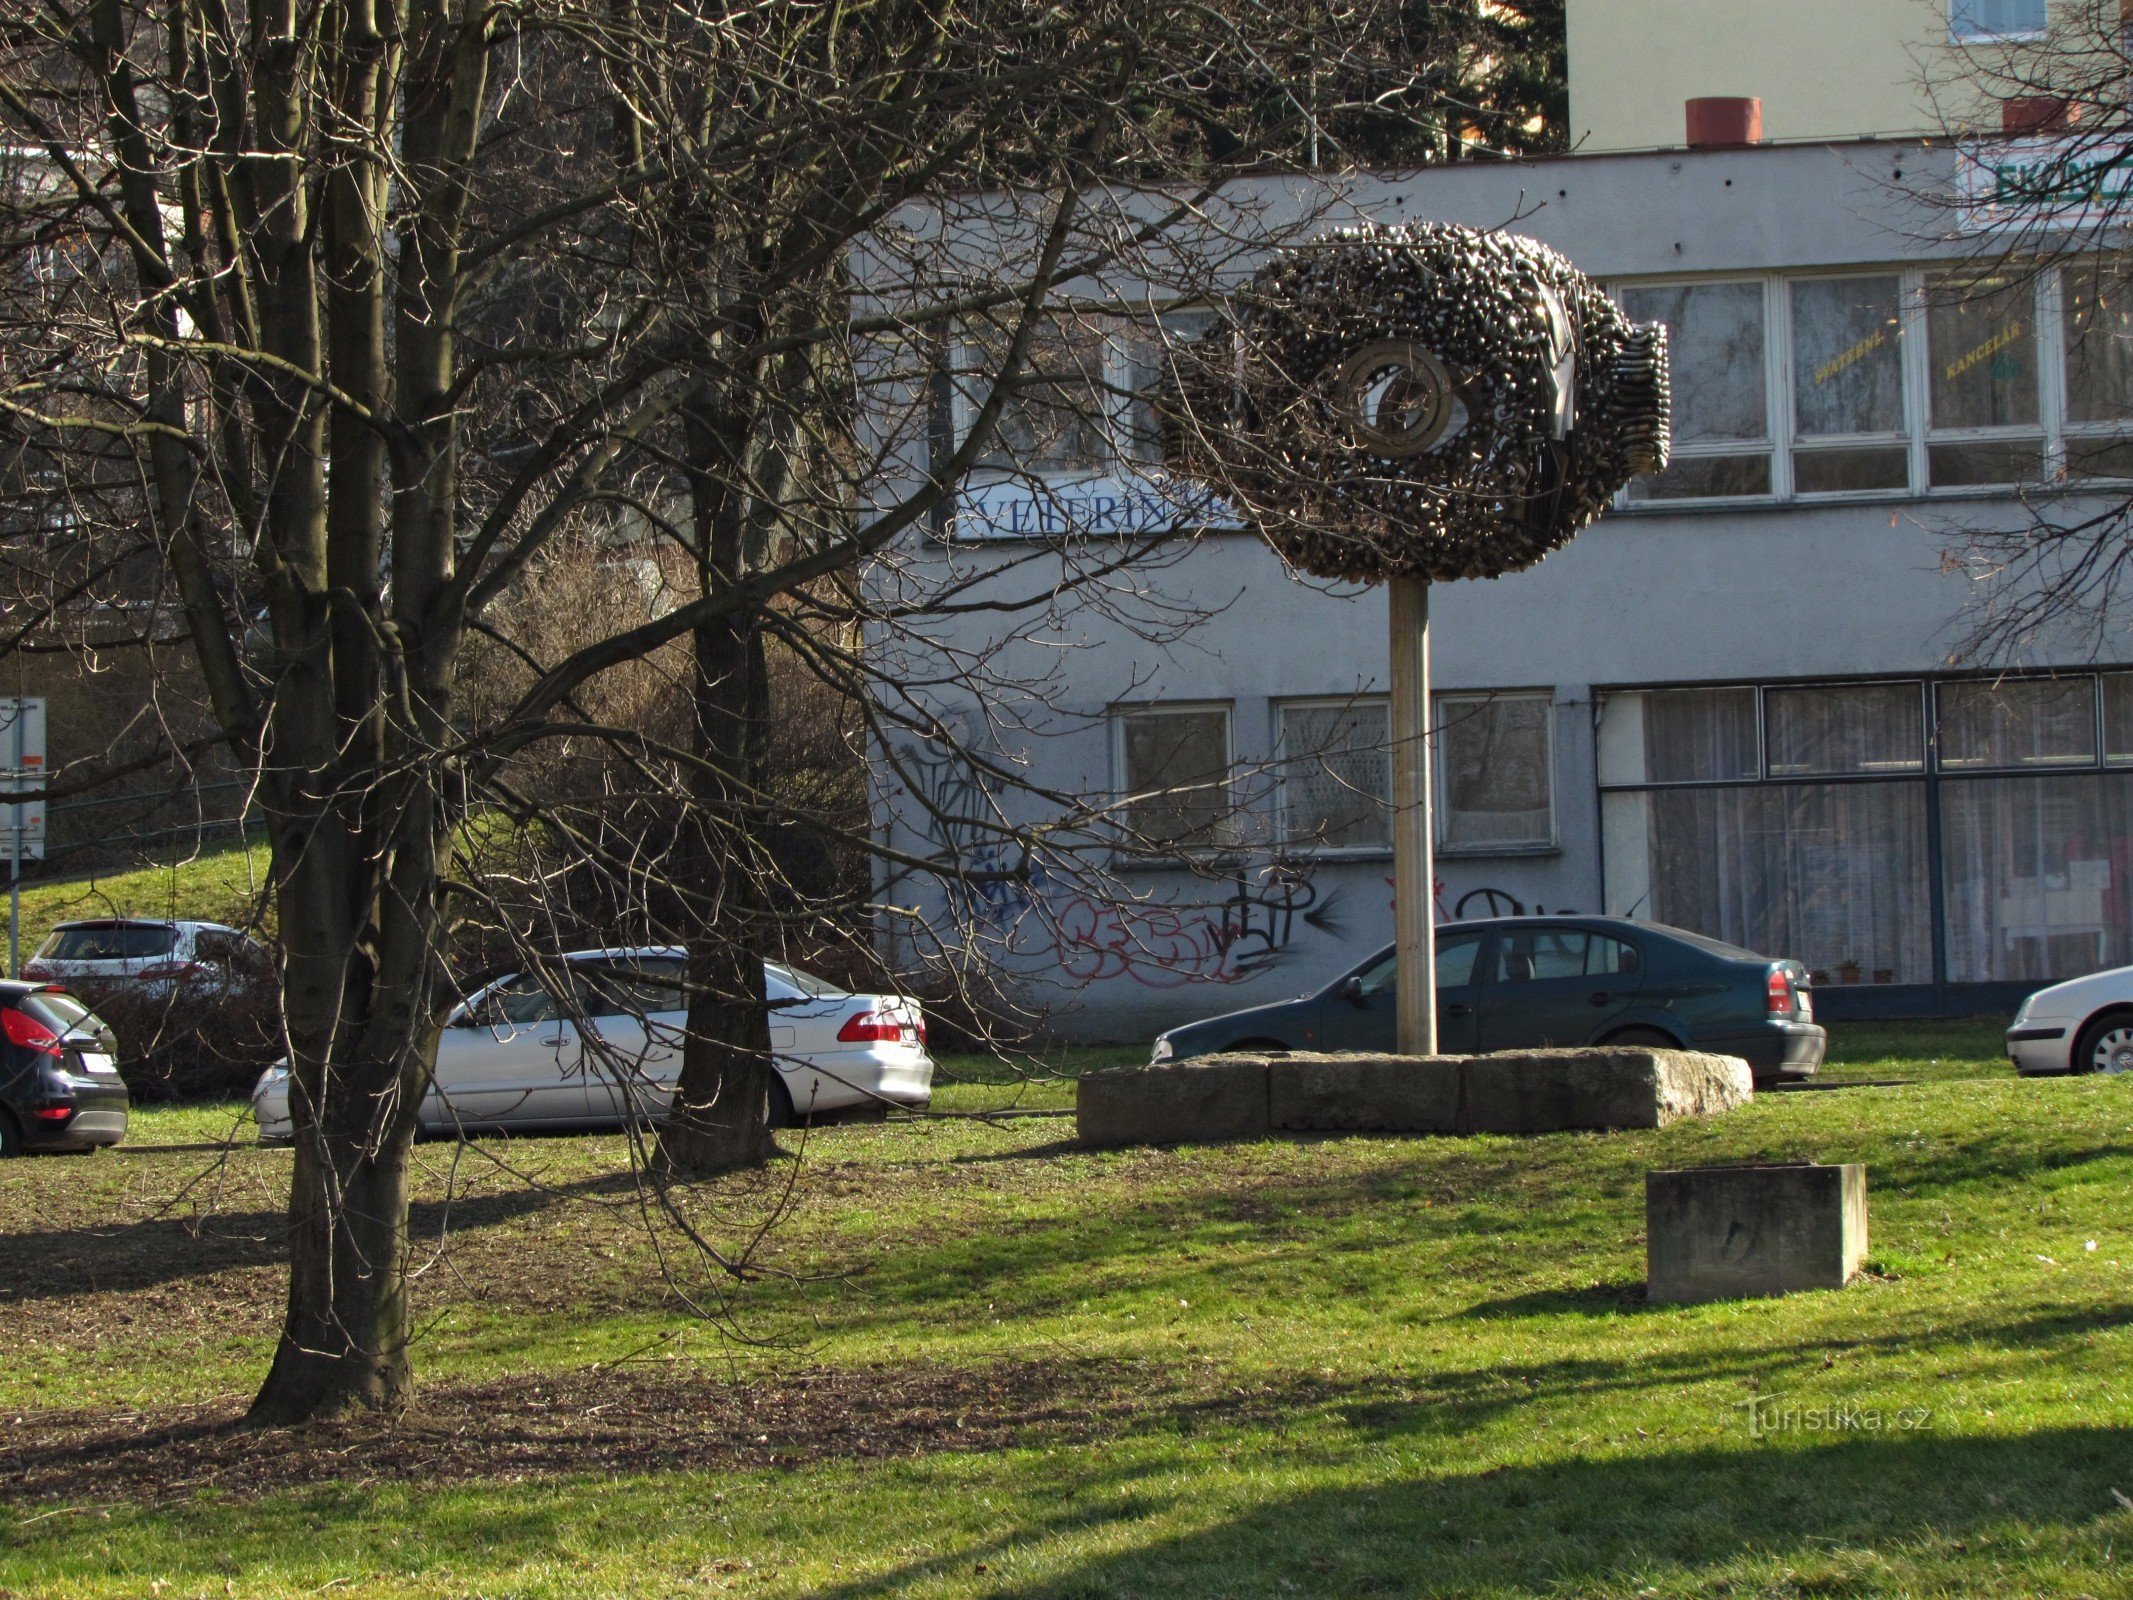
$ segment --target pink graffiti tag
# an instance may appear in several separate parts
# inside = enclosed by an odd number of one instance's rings
[[[1076,981],[1091,982],[1124,977],[1151,988],[1170,989],[1196,982],[1235,983],[1255,970],[1228,961],[1229,942],[1217,918],[1202,915],[1188,919],[1162,907],[1128,910],[1078,896],[1066,903],[1058,916],[1058,949],[1063,970]]]

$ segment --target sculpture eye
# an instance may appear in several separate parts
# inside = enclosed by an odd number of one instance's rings
[[[1409,340],[1374,341],[1351,354],[1337,371],[1332,386],[1332,403],[1365,450],[1388,459],[1405,459],[1428,451],[1449,433],[1455,435],[1464,428],[1467,416],[1448,371],[1435,357]]]

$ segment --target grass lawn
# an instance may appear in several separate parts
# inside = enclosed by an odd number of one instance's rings
[[[124,871],[25,884],[22,893],[24,951],[31,951],[55,922],[112,915],[213,920],[245,927],[257,914],[259,894],[267,879],[270,852],[262,839],[247,844],[231,842],[151,866]]]
[[[424,1145],[418,1202],[421,1407],[405,1424],[259,1436],[230,1427],[268,1357],[281,1292],[278,1227],[289,1156],[248,1146],[9,1163],[0,1180],[0,1589],[22,1597],[245,1596],[1241,1596],[2124,1595],[2133,1534],[2132,1086],[2121,1080],[2017,1081],[1975,1028],[1840,1032],[1839,1069],[1929,1082],[1766,1097],[1730,1116],[1651,1133],[1455,1139],[1359,1138],[1095,1154],[1074,1150],[1063,1118],[947,1118],[817,1130],[769,1175],[704,1186],[684,1201],[691,1222],[734,1250],[789,1192],[793,1207],[717,1325],[691,1313],[718,1292],[669,1224],[648,1228],[618,1136]],[[1799,1156],[1869,1165],[1872,1271],[1845,1291],[1686,1309],[1643,1303],[1641,1177],[1656,1165]],[[949,1084],[944,1108],[1064,1105],[1067,1083]],[[143,1113],[141,1143],[207,1142],[234,1126],[229,1107]],[[1748,1400],[1785,1425],[1751,1435]]]

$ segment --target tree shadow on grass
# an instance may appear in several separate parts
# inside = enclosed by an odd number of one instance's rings
[[[237,1269],[280,1264],[286,1260],[287,1216],[280,1211],[246,1210],[209,1213],[198,1217],[161,1216],[106,1226],[0,1233],[0,1306],[108,1293],[130,1293]],[[413,1238],[435,1240],[447,1227],[454,1236],[508,1224],[562,1201],[628,1193],[637,1181],[633,1173],[604,1173],[555,1185],[522,1183],[448,1201],[418,1201],[410,1207],[409,1227]]]
[[[1026,1600],[1092,1596],[1499,1595],[2025,1592],[2023,1562],[2094,1594],[2117,1592],[2107,1551],[2133,1534],[2111,1491],[2133,1482],[2133,1433],[2099,1426],[1988,1436],[1954,1431],[1969,1419],[1819,1405],[1819,1426],[1798,1409],[1770,1436],[1752,1436],[1743,1410],[1720,1443],[1587,1445],[1536,1431],[1532,1458],[1461,1469],[1461,1452],[1426,1445],[1520,1399],[1481,1394],[1502,1369],[1447,1373],[1422,1384],[1381,1373],[1358,1381],[1297,1374],[1275,1383],[1194,1387],[1183,1369],[1117,1361],[802,1371],[724,1384],[687,1369],[644,1368],[506,1379],[432,1394],[408,1423],[249,1434],[222,1414],[35,1418],[0,1478],[0,1495],[28,1504],[191,1502],[162,1532],[199,1548],[226,1527],[243,1534],[241,1562],[287,1563],[287,1537],[339,1545],[408,1521],[451,1520],[458,1544],[500,1564],[551,1557],[557,1537],[586,1531],[555,1508],[582,1501],[569,1484],[595,1484],[610,1527],[637,1530],[710,1499],[720,1471],[780,1472],[778,1495],[808,1505],[817,1468],[832,1470],[835,1496],[881,1511],[878,1494],[934,1493],[902,1467],[870,1489],[867,1465],[1008,1450],[1031,1452],[997,1474],[1001,1510],[930,1536],[918,1559],[816,1592],[841,1600],[969,1591]],[[1566,1360],[1535,1367],[1558,1393],[1591,1393],[1641,1380],[1659,1391],[1697,1375],[1690,1368]],[[63,1521],[17,1540],[58,1549],[70,1537]],[[413,1499],[379,1511],[371,1486],[396,1483]],[[194,1497],[205,1491],[248,1506],[240,1518]]]
[[[2133,1435],[2110,1428],[2057,1429],[2013,1437],[1957,1437],[1925,1430],[1749,1439],[1744,1422],[1740,1445],[1631,1456],[1615,1454],[1466,1473],[1390,1475],[1352,1485],[1273,1495],[1240,1508],[1157,1503],[1200,1527],[1134,1540],[1114,1528],[1093,1555],[1082,1536],[1121,1505],[1148,1510],[1151,1483],[1136,1481],[1122,1502],[1116,1483],[1098,1474],[1070,1486],[1070,1510],[819,1593],[832,1600],[928,1593],[950,1577],[969,1584],[981,1563],[1001,1577],[972,1584],[977,1592],[1022,1600],[1400,1595],[1856,1594],[1967,1591],[2024,1592],[2021,1566],[2098,1594],[2115,1583],[2111,1547],[2133,1533],[2133,1520],[2110,1491],[2133,1478]],[[1200,1480],[1196,1495],[1239,1491]]]

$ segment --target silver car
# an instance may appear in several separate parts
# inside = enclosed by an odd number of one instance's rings
[[[63,922],[55,925],[22,970],[25,981],[57,982],[161,996],[181,988],[194,993],[231,996],[272,980],[272,960],[267,950],[240,930],[213,922],[115,917]]]
[[[679,1075],[686,1024],[685,959],[682,950],[661,948],[583,950],[559,958],[563,975],[515,972],[486,985],[453,1009],[440,1042],[435,1073],[418,1115],[428,1133],[620,1126],[627,1120],[656,1125],[668,1114]],[[929,1102],[934,1063],[927,1051],[923,1014],[917,1001],[895,995],[854,995],[788,966],[764,964],[776,1068],[771,1091],[773,1126],[821,1113],[871,1107],[924,1108]],[[292,1134],[285,1063],[264,1073],[251,1099],[262,1142],[286,1141]]]

